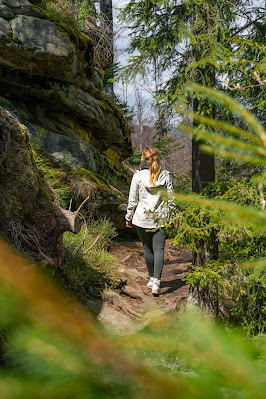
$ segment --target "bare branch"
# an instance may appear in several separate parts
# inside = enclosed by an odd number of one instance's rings
[[[261,34],[261,33],[258,28],[256,24],[254,22],[244,10],[242,10],[234,4],[229,0],[225,0],[225,2],[229,4],[236,9],[248,19],[248,20],[253,26],[258,33]]]
[[[74,213],[78,213],[86,202],[89,200],[90,196],[90,194],[81,204],[79,207]]]
[[[84,254],[87,254],[93,247],[97,242],[99,240],[100,236],[101,235],[98,235],[93,243],[89,248],[84,251]]]

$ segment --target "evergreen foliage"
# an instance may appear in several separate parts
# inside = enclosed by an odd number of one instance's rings
[[[192,81],[200,81],[203,85],[220,87],[222,77],[225,73],[229,80],[242,86],[258,83],[256,76],[263,82],[265,71],[265,4],[239,0],[235,1],[221,0],[214,2],[210,0],[183,0],[143,1],[130,0],[121,13],[121,17],[128,25],[131,30],[129,50],[132,54],[137,50],[137,55],[132,55],[129,64],[124,69],[122,76],[125,79],[133,78],[138,74],[145,76],[154,65],[155,60],[160,69],[161,73],[166,72],[165,77],[170,76],[159,92],[159,98],[173,105],[187,103],[189,98],[185,83]],[[244,95],[249,100],[255,97],[259,100],[257,106],[263,109],[263,101],[265,90],[260,83],[256,89],[258,96],[254,96],[254,87],[244,93],[237,91],[237,97]],[[213,72],[215,76],[213,81]]]
[[[185,195],[177,192],[174,197],[183,202],[177,210],[177,214],[172,220],[175,224],[175,229],[172,233],[176,244],[192,245],[194,253],[198,251],[197,243],[203,239],[208,240],[215,229],[219,243],[220,261],[211,261],[202,267],[197,267],[187,276],[187,281],[193,285],[199,284],[202,288],[207,287],[213,294],[217,303],[217,315],[220,307],[224,308],[227,301],[227,316],[229,320],[235,320],[244,326],[250,334],[265,333],[265,269],[261,268],[265,263],[266,256],[265,223],[265,192],[262,185],[265,181],[265,172],[260,168],[266,164],[265,159],[266,138],[265,131],[259,120],[242,106],[230,97],[221,92],[194,84],[191,89],[201,96],[220,102],[234,114],[246,128],[231,126],[219,120],[213,120],[204,116],[192,114],[198,120],[199,124],[197,128],[184,125],[180,126],[181,130],[191,133],[207,143],[202,145],[205,151],[215,152],[224,157],[240,161],[244,164],[248,162],[259,166],[258,173],[248,180],[243,180],[240,173],[239,179],[222,180],[211,184],[198,195]],[[246,270],[239,267],[243,262],[247,265],[248,259],[252,260],[252,270]],[[210,125],[213,129],[210,133],[208,129]]]

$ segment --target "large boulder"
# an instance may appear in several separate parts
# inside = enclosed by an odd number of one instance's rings
[[[29,121],[39,126],[61,134],[74,135],[89,143],[102,153],[112,149],[120,160],[128,156],[132,150],[129,138],[130,132],[122,111],[109,100],[105,98],[102,92],[102,74],[95,68],[93,42],[89,37],[66,24],[53,15],[33,5],[28,0],[0,0],[0,74],[1,96],[9,100],[19,112],[19,116],[23,123]]]

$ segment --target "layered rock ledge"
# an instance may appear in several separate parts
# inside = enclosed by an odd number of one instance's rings
[[[102,76],[94,65],[93,41],[87,36],[32,4],[27,0],[0,0],[0,96],[9,101],[14,107],[21,121],[26,124],[30,122],[42,128],[69,136],[75,136],[90,144],[107,157],[112,149],[112,157],[120,160],[129,155],[131,151],[128,126],[121,110],[110,101],[104,97],[102,90]]]

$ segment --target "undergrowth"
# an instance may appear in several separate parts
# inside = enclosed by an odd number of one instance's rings
[[[117,261],[108,251],[111,241],[117,234],[115,227],[109,220],[102,218],[84,225],[79,234],[75,235],[68,232],[64,234],[64,250],[65,252],[63,265],[60,269],[64,280],[64,284],[68,291],[73,293],[80,298],[100,298],[104,288],[113,286],[117,273]]]
[[[98,174],[78,167],[68,162],[64,159],[59,161],[50,155],[37,148],[34,152],[34,159],[39,169],[43,172],[49,183],[55,197],[55,203],[59,206],[65,209],[70,207],[73,211],[77,209],[83,200],[89,195],[91,198],[84,205],[81,210],[84,221],[85,222],[80,232],[75,235],[69,232],[64,233],[64,257],[63,264],[60,268],[59,273],[56,271],[54,277],[70,292],[82,300],[89,298],[100,298],[104,288],[113,286],[116,275],[117,261],[108,251],[111,241],[117,234],[116,229],[113,223],[104,217],[99,217],[98,209],[102,200],[97,197],[105,193],[111,195],[108,181]]]
[[[71,207],[71,210],[76,210],[84,199],[90,196],[90,200],[82,207],[82,212],[85,217],[92,217],[97,216],[96,208],[100,206],[100,202],[109,195],[114,196],[118,195],[125,201],[123,192],[128,191],[128,186],[124,177],[123,173],[114,172],[113,177],[109,172],[106,178],[99,174],[76,166],[72,164],[65,159],[59,161],[44,151],[39,149],[33,142],[35,149],[33,152],[34,159],[38,167],[44,174],[50,185],[55,197],[55,204],[65,209]],[[111,189],[110,184],[121,193],[115,192]]]

